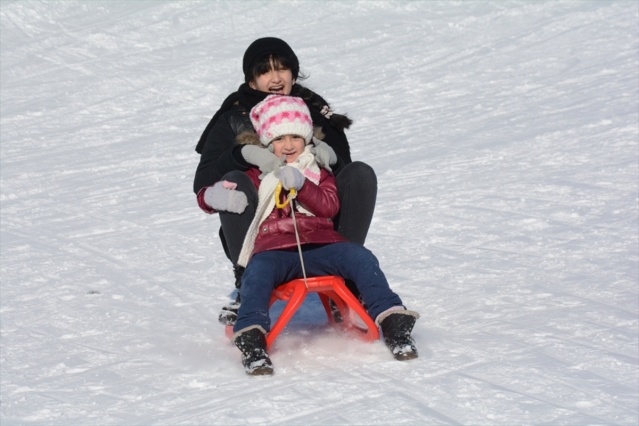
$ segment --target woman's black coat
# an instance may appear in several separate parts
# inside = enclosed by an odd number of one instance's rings
[[[228,172],[234,170],[244,171],[253,166],[245,161],[241,154],[241,145],[236,144],[236,137],[246,131],[254,131],[249,116],[250,109],[269,94],[250,89],[246,83],[225,100],[220,109],[213,117],[201,137],[195,150],[202,155],[195,174],[193,190],[196,194],[203,188],[210,186],[221,179]],[[331,113],[328,104],[323,98],[301,85],[295,84],[290,95],[302,97],[309,108],[313,122],[315,127],[321,127],[324,137],[323,141],[333,148],[338,158],[337,164],[332,167],[334,174],[338,174],[342,167],[351,162],[350,149],[344,130],[349,127],[352,121],[344,115]]]

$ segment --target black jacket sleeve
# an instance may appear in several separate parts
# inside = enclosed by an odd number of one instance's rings
[[[209,133],[201,154],[200,160],[195,175],[193,189],[196,194],[203,188],[212,185],[223,177],[228,172],[232,170],[236,170],[245,171],[251,166],[246,163],[241,155],[240,150],[241,146],[236,145],[236,141],[237,123],[232,122],[238,117],[234,117],[233,112],[230,111],[219,118]]]

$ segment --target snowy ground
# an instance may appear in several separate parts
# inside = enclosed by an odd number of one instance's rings
[[[275,2],[1,1],[1,290],[0,419],[2,425],[33,424],[499,424],[637,424],[639,420],[639,246],[638,239],[639,151],[639,4],[635,1]],[[241,83],[241,56],[251,40],[264,35],[282,36],[294,47],[309,78],[306,83],[356,120],[349,134],[354,158],[371,163],[380,177],[378,205],[367,244],[378,256],[392,284],[408,306],[423,313],[414,334],[420,349],[419,360],[397,363],[382,344],[357,342],[325,326],[320,304],[313,298],[277,342],[271,355],[277,372],[272,378],[248,378],[242,370],[238,351],[227,341],[216,318],[231,289],[232,275],[215,235],[220,222],[198,210],[191,187],[198,156],[192,149],[205,125],[224,97]]]

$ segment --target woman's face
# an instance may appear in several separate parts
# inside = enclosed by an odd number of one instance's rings
[[[294,81],[291,70],[283,67],[271,61],[271,69],[248,83],[252,89],[272,94],[286,95],[290,95]]]
[[[305,149],[305,141],[303,137],[296,135],[285,135],[274,139],[272,142],[273,152],[277,157],[285,156],[286,163],[293,163]]]

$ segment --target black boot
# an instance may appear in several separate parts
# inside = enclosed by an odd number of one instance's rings
[[[405,310],[398,310],[380,314],[380,324],[386,345],[391,351],[395,359],[402,361],[417,358],[418,354],[415,342],[410,334],[416,321],[419,317],[419,314],[413,311]]]
[[[241,302],[240,297],[240,293],[241,279],[245,269],[246,268],[235,265],[234,268],[235,282],[235,286],[237,290],[235,300],[230,303],[222,308],[219,315],[218,320],[221,324],[226,325],[234,325],[236,321]]]
[[[242,353],[242,362],[247,374],[252,375],[272,375],[274,371],[272,363],[268,356],[266,349],[266,339],[265,334],[262,328],[258,326],[245,329],[238,332],[234,337],[233,341]]]

